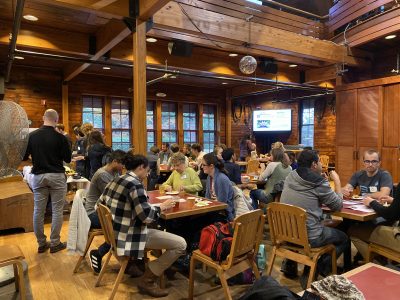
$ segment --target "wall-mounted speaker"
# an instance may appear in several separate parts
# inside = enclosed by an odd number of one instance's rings
[[[272,59],[269,59],[261,58],[259,64],[260,69],[265,73],[277,74],[278,70],[278,66],[276,62]]]
[[[187,57],[190,57],[192,53],[193,44],[185,41],[178,40],[174,40],[174,41],[168,43],[168,50],[171,55]]]

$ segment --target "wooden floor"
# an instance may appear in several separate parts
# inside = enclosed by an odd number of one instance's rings
[[[0,245],[7,244],[16,244],[20,246],[25,256],[29,269],[26,277],[26,284],[28,292],[28,299],[47,300],[66,299],[70,300],[91,299],[95,300],[108,299],[114,281],[116,277],[118,264],[112,260],[115,270],[110,270],[104,277],[102,286],[95,289],[94,285],[97,278],[88,264],[88,259],[82,263],[79,273],[73,275],[72,271],[77,260],[77,256],[68,254],[66,250],[53,254],[47,253],[37,254],[37,245],[34,232],[4,235],[0,236]],[[223,292],[219,285],[214,284],[214,277],[211,271],[203,273],[201,269],[197,269],[195,277],[195,293],[196,299],[224,299]],[[137,280],[125,276],[114,299],[154,299],[149,296],[140,294],[136,287]],[[188,294],[188,278],[182,274],[178,273],[175,280],[168,282],[167,286],[170,292],[169,296],[161,299],[186,299]],[[279,270],[281,260],[277,259],[272,276],[295,292],[302,290],[297,280],[289,280],[282,276]],[[14,292],[14,284],[0,288],[0,299],[19,299],[19,295]],[[232,295],[236,300],[249,287],[248,285],[230,286]],[[62,241],[66,241],[68,232],[68,221],[64,221],[62,232]],[[102,242],[104,237],[96,237],[92,247],[98,247]],[[45,224],[46,236],[50,236],[50,224]],[[268,253],[271,247],[267,244]]]

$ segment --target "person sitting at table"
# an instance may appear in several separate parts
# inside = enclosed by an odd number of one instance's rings
[[[203,156],[202,165],[205,174],[207,174],[206,192],[205,197],[211,199],[220,201],[228,204],[226,211],[228,221],[232,221],[235,217],[234,202],[233,204],[234,191],[231,182],[228,177],[223,163],[212,153],[209,153]]]
[[[196,143],[193,143],[191,147],[191,151],[193,155],[195,158],[195,160],[189,163],[190,166],[195,169],[200,170],[203,156],[206,154],[206,153],[202,151],[202,147],[200,144]]]
[[[142,155],[133,155],[128,153],[125,158],[124,163],[127,173],[115,179],[109,183],[100,197],[99,201],[109,207],[112,215],[114,232],[116,240],[117,247],[116,251],[118,256],[127,256],[135,259],[139,259],[143,258],[145,248],[165,250],[160,257],[148,263],[148,267],[143,275],[137,285],[140,291],[154,297],[164,297],[168,295],[168,291],[159,287],[157,283],[158,277],[177,260],[180,256],[185,254],[186,246],[186,242],[182,237],[163,231],[151,228],[147,225],[158,221],[162,212],[173,207],[175,202],[171,198],[161,203],[159,207],[150,205],[146,191],[143,185],[143,180],[146,178],[149,171],[148,161],[146,157]]]
[[[104,167],[99,168],[94,174],[91,180],[89,188],[86,197],[85,208],[91,223],[90,229],[101,229],[101,226],[98,215],[95,209],[95,206],[98,200],[108,183],[121,174],[123,167],[123,163],[126,153],[121,150],[116,150],[107,155],[106,159],[107,163]],[[89,256],[92,268],[95,273],[100,273],[102,264],[102,257],[107,254],[110,248],[110,244],[104,243],[96,250],[91,250]]]
[[[224,150],[223,149],[222,156],[224,163],[224,167],[228,174],[229,179],[236,184],[241,184],[241,174],[240,167],[239,165],[235,163],[235,156],[234,149],[232,148],[228,148]]]
[[[333,171],[330,174],[335,186],[334,190],[332,190],[327,179],[322,176],[322,165],[316,151],[310,150],[305,150],[300,153],[298,160],[298,168],[290,173],[285,181],[283,190],[281,195],[280,202],[300,207],[306,210],[307,216],[307,230],[309,243],[312,248],[321,247],[328,244],[334,244],[336,249],[336,254],[338,258],[344,251],[350,251],[350,241],[347,234],[335,228],[325,226],[321,223],[323,214],[321,205],[325,205],[333,211],[341,211],[343,204],[341,190],[340,179],[337,173]],[[317,272],[325,277],[331,270],[331,255],[324,255],[318,260],[317,267]],[[286,275],[297,275],[297,264],[291,261],[283,261],[282,270]],[[305,289],[310,270],[310,267],[306,266],[300,279],[301,286]],[[346,261],[345,255],[345,268],[349,267],[350,263]]]
[[[178,144],[175,143],[170,146],[170,151],[171,149],[172,154],[168,160],[167,165],[167,170],[170,170],[172,166],[171,160],[174,154],[179,153],[179,151],[180,149]],[[184,154],[185,162],[185,166],[188,167],[189,165],[189,159]]]
[[[148,178],[147,190],[152,191],[150,190],[154,190],[159,178],[160,172],[160,160],[158,156],[158,155],[160,151],[158,147],[156,146],[152,146],[148,152],[146,156],[149,161],[150,172]]]
[[[197,173],[191,168],[186,165],[186,157],[181,153],[175,153],[171,158],[171,165],[174,170],[169,177],[166,182],[161,185],[164,186],[166,191],[184,191],[192,194],[196,194],[203,189],[200,179]]]
[[[213,151],[214,155],[217,156],[218,159],[223,161],[222,152],[223,152],[223,148],[219,145],[215,145]]]
[[[161,150],[159,154],[160,162],[160,164],[167,164],[168,160],[172,155],[172,153],[169,148],[169,143],[162,143]]]
[[[263,189],[258,189],[250,191],[250,197],[252,200],[252,206],[257,210],[259,202],[267,204],[271,202],[272,197],[270,195],[273,189],[275,184],[286,179],[286,178],[292,170],[287,159],[285,158],[284,151],[280,148],[273,148],[271,151],[271,161],[264,170],[259,177],[259,181],[267,181]]]
[[[371,197],[367,197],[363,199],[363,203],[367,206],[373,208],[379,217],[383,217],[387,222],[378,224],[370,222],[357,223],[350,227],[348,233],[353,243],[361,255],[366,258],[368,250],[368,243],[372,242],[376,244],[393,250],[399,253],[400,247],[400,230],[399,226],[393,227],[394,222],[400,220],[400,188],[397,188],[393,199],[391,196],[382,196],[378,199],[374,199]],[[384,206],[388,204],[390,206]]]
[[[357,172],[353,174],[349,182],[343,187],[342,192],[344,197],[350,197],[354,189],[359,186],[361,196],[367,195],[370,197],[377,199],[383,196],[389,196],[393,187],[393,183],[392,178],[389,172],[384,170],[380,169],[380,154],[375,150],[371,149],[364,152],[363,161],[365,169]]]
[[[188,143],[186,143],[183,145],[182,152],[186,157],[188,157],[189,160],[194,160],[195,158],[192,153],[191,150],[191,145]]]
[[[296,158],[296,154],[294,152],[290,151],[288,153],[287,151],[288,158],[289,156],[290,164],[290,165],[292,169],[293,170],[297,169],[298,166]]]

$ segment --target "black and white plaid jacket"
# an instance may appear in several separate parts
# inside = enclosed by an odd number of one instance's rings
[[[99,201],[109,207],[113,218],[113,226],[116,242],[118,256],[128,256],[136,258],[142,258],[144,254],[144,250],[146,242],[147,230],[147,224],[158,220],[160,213],[160,208],[150,205],[148,201],[148,197],[143,185],[134,172],[127,172],[126,174],[119,177],[110,182],[106,187],[103,193],[100,197]]]

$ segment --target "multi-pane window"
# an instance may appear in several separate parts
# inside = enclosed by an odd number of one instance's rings
[[[216,142],[216,107],[212,105],[204,105],[203,108],[203,144],[204,152],[208,153],[213,151],[214,146]]]
[[[156,144],[156,137],[155,116],[154,110],[155,106],[155,102],[153,101],[147,101],[146,108],[146,117],[147,137],[147,150],[151,150],[149,149]]]
[[[308,100],[303,100],[302,104],[301,115],[302,113],[301,120],[300,129],[301,135],[301,142],[304,146],[313,147],[314,143],[314,101],[315,100],[312,99]]]
[[[92,123],[95,129],[103,132],[104,130],[103,115],[103,97],[97,96],[93,96],[86,95],[82,96],[82,123]]]
[[[161,123],[162,137],[162,142],[164,143],[168,142],[169,143],[176,143],[177,141],[177,108],[175,103],[163,102],[165,103],[162,103]]]
[[[183,135],[184,143],[188,143],[192,144],[197,142],[197,105],[195,104],[184,104],[183,107]]]
[[[121,98],[111,98],[111,114],[112,146],[113,150],[120,149],[126,151],[130,148],[131,144],[130,131],[130,119],[129,100]]]

